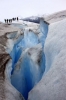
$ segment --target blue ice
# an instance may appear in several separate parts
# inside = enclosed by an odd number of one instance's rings
[[[12,76],[11,81],[12,85],[20,92],[22,93],[22,94],[25,98],[25,100],[27,100],[29,91],[39,82],[41,77],[42,77],[43,71],[41,71],[45,69],[41,66],[43,65],[41,63],[40,66],[38,66],[38,70],[36,64],[34,64],[34,63],[30,58],[27,53],[26,55],[25,53],[24,58],[23,56],[21,63],[20,61],[20,65],[19,66],[18,64],[19,68],[16,67]],[[44,60],[42,58],[41,62]]]
[[[34,34],[36,33],[30,32],[25,32],[24,35],[24,39],[20,42],[20,46],[21,44],[23,48],[29,48],[34,46],[38,44],[38,39],[37,35]]]
[[[36,65],[36,63],[34,63],[28,55],[29,54],[25,54],[20,63],[19,60],[22,54],[23,50],[27,49],[25,48],[30,48],[35,46],[39,43],[42,43],[43,49],[44,47],[45,41],[47,36],[48,30],[48,25],[41,20],[40,23],[40,31],[42,35],[38,40],[38,36],[34,33],[30,31],[25,31],[24,34],[24,38],[20,38],[18,39],[16,44],[14,46],[12,51],[10,55],[11,55],[12,59],[12,69],[13,67],[12,73],[11,82],[14,87],[24,96],[25,100],[27,100],[29,91],[40,81],[44,73],[45,69],[46,65],[45,67],[45,61],[46,63],[45,59],[45,55],[43,51],[42,49],[42,51],[40,63],[39,65]],[[19,65],[17,64],[19,61]],[[20,26],[19,26],[20,28],[22,27]]]

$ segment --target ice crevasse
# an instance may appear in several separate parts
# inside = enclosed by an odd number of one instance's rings
[[[37,33],[34,32],[34,31],[26,29],[25,31],[24,29],[24,33],[22,37],[21,35],[14,44],[12,51],[11,50],[10,55],[12,59],[12,64],[11,79],[11,84],[24,96],[25,100],[29,99],[28,98],[28,94],[33,88],[41,79],[45,71],[45,54],[43,50],[44,48],[45,41],[47,36],[48,30],[48,25],[44,22],[41,19],[40,24],[40,30],[38,26]],[[15,36],[12,37],[11,35],[11,38],[14,38]],[[21,29],[21,26],[20,27]]]

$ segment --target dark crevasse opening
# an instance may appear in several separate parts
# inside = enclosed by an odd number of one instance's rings
[[[41,54],[41,58],[42,57],[40,61],[38,63],[39,65],[37,70],[37,67],[33,61],[29,58],[28,54],[26,55],[25,56],[21,64],[23,67],[24,65],[24,70],[23,68],[24,72],[23,70],[24,73],[23,73],[26,80],[26,83],[27,91],[26,96],[24,92],[24,96],[26,100],[27,100],[29,91],[39,82],[42,77],[43,73],[45,69],[44,63],[46,63],[42,60],[44,60],[44,55]],[[25,89],[25,91],[26,91],[26,90]]]
[[[46,63],[45,59],[45,55],[43,49],[44,49],[44,45],[48,30],[48,25],[42,21],[40,23],[40,28],[41,26],[40,30],[42,35],[38,40],[38,38],[35,34],[31,32],[31,34],[29,31],[28,35],[26,32],[23,39],[19,39],[19,43],[18,41],[14,46],[12,51],[10,55],[11,55],[12,59],[12,70],[11,74],[12,74],[11,78],[11,82],[14,87],[24,96],[25,100],[29,99],[28,98],[28,94],[31,89],[40,81],[44,73],[45,69],[45,61]],[[42,49],[40,59],[36,60],[38,61],[37,63],[32,60],[31,58],[32,57],[27,54],[29,53],[25,53],[23,57],[22,56],[25,49],[26,51],[26,48],[30,48],[38,45],[40,42],[42,45]],[[39,50],[36,50],[36,54],[38,51]]]
[[[40,67],[41,65],[41,72],[42,72],[41,76],[40,80],[41,79],[44,73],[45,69],[45,64],[46,60],[45,62],[45,56],[44,52],[42,52],[42,56],[40,64],[41,63]]]
[[[25,78],[26,83],[25,86],[26,84],[25,92],[22,93],[24,96],[26,100],[27,100],[28,96],[28,92],[33,88],[32,81],[32,74],[30,68],[31,70],[31,66],[29,57],[25,56],[22,62],[22,66],[24,66],[23,70],[23,74]],[[26,92],[26,90],[27,90],[27,91]]]

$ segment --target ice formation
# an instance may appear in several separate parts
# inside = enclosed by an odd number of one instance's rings
[[[48,29],[48,25],[45,23],[41,21],[40,26],[40,32],[39,30],[39,26],[38,28],[35,32],[35,27],[33,30],[32,27],[28,27],[24,29],[26,30],[22,29],[24,30],[24,35],[22,39],[21,38],[20,42],[18,42],[15,44],[14,45],[13,49],[10,55],[11,55],[13,63],[12,61],[12,70],[13,68],[12,73],[11,82],[14,87],[21,93],[22,93],[22,94],[25,98],[27,100],[29,91],[39,82],[42,77],[43,73],[45,70],[45,56],[43,51],[44,45],[45,40],[47,35]]]

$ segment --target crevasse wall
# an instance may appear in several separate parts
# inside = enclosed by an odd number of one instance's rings
[[[49,29],[49,33],[46,40],[45,44],[44,53],[45,51],[46,65],[45,73],[52,67],[52,63],[53,63],[56,57],[60,52],[62,48],[62,46],[65,44],[63,40],[65,32],[64,29],[65,31],[65,26],[66,24],[63,22],[66,20],[62,20],[62,21],[57,22],[50,25]],[[63,45],[62,44],[63,42]]]
[[[49,30],[46,40],[44,49],[46,62],[45,74],[42,78],[40,82],[35,86],[36,87],[32,89],[29,94],[28,100],[60,100],[58,99],[63,100],[65,100],[66,98],[66,87],[65,89],[66,85],[66,54],[65,56],[66,50],[66,19],[64,20],[62,20],[52,24],[49,26]]]

